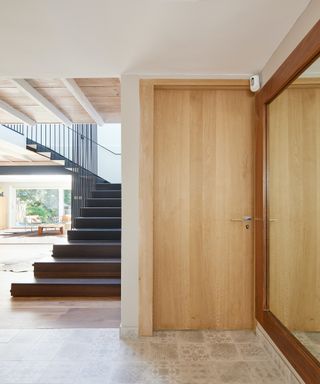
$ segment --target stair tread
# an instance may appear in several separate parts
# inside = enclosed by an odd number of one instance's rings
[[[81,207],[81,209],[95,209],[99,210],[104,209],[121,209],[121,206],[116,207],[112,206],[109,207],[105,206],[101,207],[97,207],[93,206],[94,207]]]
[[[98,217],[90,216],[87,217],[83,216],[79,216],[74,219],[89,219],[94,220],[92,219],[97,220],[117,220],[121,219],[121,216],[117,217],[117,216],[112,217],[96,216]]]
[[[86,199],[91,200],[120,200],[123,198],[119,197],[89,197]]]
[[[108,263],[110,264],[115,263],[121,263],[121,258],[108,258],[102,259],[90,258],[88,257],[87,259],[83,258],[59,258],[49,257],[44,259],[34,262],[34,264],[44,264],[42,263],[49,264],[69,263],[82,264],[90,264],[95,263],[99,264]]]
[[[12,283],[12,285],[30,284],[35,284],[40,285],[44,284],[57,285],[117,285],[121,284],[121,279],[117,278],[34,278],[30,278],[18,283]]]
[[[93,190],[90,192],[100,192],[98,193],[102,192],[103,193],[111,191],[112,192],[120,192],[123,190],[119,189],[114,189],[110,190]]]
[[[111,240],[107,241],[103,240],[95,240],[87,242],[89,241],[87,240],[77,240],[76,246],[77,245],[87,245],[91,247],[97,246],[101,247],[101,245],[107,246],[112,245],[121,245],[121,241]],[[75,241],[70,242],[69,240],[68,242],[61,244],[54,244],[54,247],[69,246],[75,245]]]
[[[73,244],[76,245],[88,245],[90,246],[92,241],[92,244],[99,245],[108,246],[106,245],[114,246],[121,245],[121,241],[117,240],[104,240],[106,239],[100,240],[95,239],[93,240],[86,240],[80,239],[78,240],[69,240],[69,242],[65,244],[60,244],[63,245]]]
[[[77,228],[75,229],[70,230],[67,232],[98,232],[96,231],[103,232],[112,232],[121,231],[121,228]]]
[[[99,185],[105,185],[109,186],[113,185],[117,185],[121,186],[123,184],[119,183],[112,183],[102,182],[98,182],[94,184]]]

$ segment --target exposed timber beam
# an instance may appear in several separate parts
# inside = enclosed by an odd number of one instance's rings
[[[97,111],[89,100],[85,95],[74,79],[68,78],[63,78],[65,79],[61,79],[66,88],[67,88],[80,104],[86,111],[95,122],[100,126],[101,126],[105,123],[104,122],[101,116]]]
[[[32,125],[36,124],[36,122],[24,113],[18,110],[7,103],[1,100],[0,101],[0,109],[6,112],[12,116],[16,118],[20,121],[28,125]]]
[[[49,112],[54,115],[57,119],[63,123],[68,126],[72,126],[72,121],[62,112],[54,105],[47,99],[41,94],[25,80],[23,79],[12,79],[11,81],[22,91],[28,96],[30,97],[36,102],[43,107]]]

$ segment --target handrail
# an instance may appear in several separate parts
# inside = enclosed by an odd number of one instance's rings
[[[64,127],[72,131],[76,134],[82,136],[83,136],[89,140],[93,143],[102,148],[115,155],[119,156],[122,154],[120,153],[115,152],[104,146],[103,146],[91,138],[86,137],[86,136],[81,134],[72,128],[71,128],[67,126]],[[77,127],[78,125],[80,126],[84,124],[75,124]]]
[[[22,124],[9,124],[11,125],[4,124],[0,124],[0,125],[5,127],[21,135],[24,135],[24,125]]]
[[[85,135],[79,134],[77,131],[70,127],[63,125],[65,129],[71,130],[73,132],[78,135],[83,136],[87,139],[91,141],[98,146],[117,156],[121,156],[121,153],[115,152],[108,148],[100,144],[91,138],[89,138]],[[0,124],[3,126],[18,133],[22,135],[24,135],[25,124]],[[39,123],[41,124],[37,124],[34,126],[30,126],[31,128],[34,127],[45,126],[49,124],[43,124]],[[51,126],[51,124],[56,125],[55,123],[50,123]],[[58,124],[58,126],[62,126],[62,124]],[[74,124],[77,125],[82,125],[80,124]],[[29,126],[27,126],[28,130]]]

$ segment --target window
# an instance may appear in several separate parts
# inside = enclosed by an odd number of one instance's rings
[[[71,191],[67,189],[43,189],[16,189],[16,225],[19,226],[27,224],[52,223],[56,223],[61,222],[62,216],[67,214],[70,215],[71,207]]]

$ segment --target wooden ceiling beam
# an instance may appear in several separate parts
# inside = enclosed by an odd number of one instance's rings
[[[5,112],[16,118],[20,121],[26,124],[31,126],[37,123],[31,118],[29,116],[13,107],[9,104],[1,100],[0,101],[0,109]]]
[[[104,121],[103,119],[89,100],[85,95],[74,79],[69,78],[60,79],[62,80],[62,81],[65,86],[80,104],[94,121],[100,126],[104,125]]]
[[[64,124],[68,126],[72,126],[72,121],[62,112],[54,105],[33,87],[24,79],[12,79],[13,84],[28,96],[32,98],[36,102],[57,118],[60,121]]]

